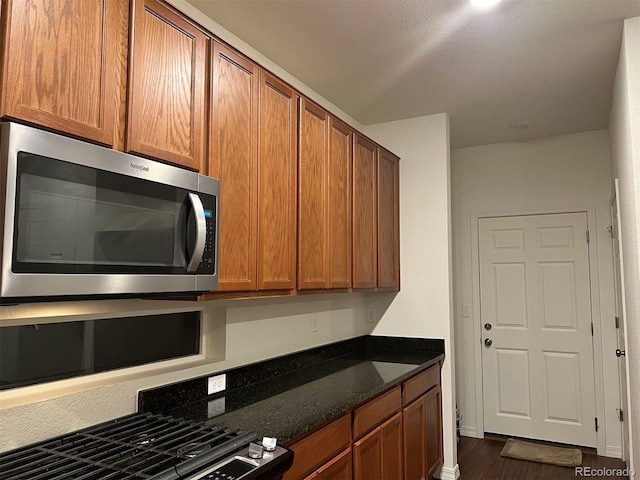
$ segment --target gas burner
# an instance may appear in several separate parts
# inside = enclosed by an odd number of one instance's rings
[[[190,443],[181,447],[177,450],[177,454],[179,458],[186,459],[193,458],[204,453],[208,451],[213,447],[208,443]]]
[[[249,447],[258,437],[256,433],[202,425],[172,417],[145,413],[131,415],[42,442],[0,454],[0,480],[68,480],[72,479],[99,480],[200,480],[217,478],[244,480],[268,480],[281,479],[284,473],[292,464],[293,452],[278,446],[273,453],[257,458],[250,455]]]
[[[152,445],[155,440],[155,437],[151,436],[150,434],[144,433],[138,433],[132,440],[134,445],[135,445],[139,447],[147,447]]]

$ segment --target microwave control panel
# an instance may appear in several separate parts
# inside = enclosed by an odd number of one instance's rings
[[[199,195],[203,204],[206,223],[206,235],[205,248],[203,254],[202,260],[195,273],[203,275],[209,274],[212,275],[215,273],[215,263],[216,217],[216,197],[202,194]]]

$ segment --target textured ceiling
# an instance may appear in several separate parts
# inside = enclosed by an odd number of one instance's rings
[[[454,148],[510,141],[524,141],[540,137],[607,128],[613,82],[619,52],[623,19],[640,15],[640,0],[505,0],[494,9],[480,12],[461,0],[187,0],[195,7],[252,46],[364,125],[444,112],[449,112],[451,124],[451,143]],[[514,122],[531,122],[527,130],[515,130],[507,127]]]

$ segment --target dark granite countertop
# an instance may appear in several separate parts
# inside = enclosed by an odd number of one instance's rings
[[[444,342],[440,340],[364,336],[227,371],[227,390],[223,393],[206,397],[206,377],[141,392],[139,396],[139,410],[165,414],[243,430],[254,430],[260,435],[276,436],[281,444],[287,444],[434,364],[444,357]]]

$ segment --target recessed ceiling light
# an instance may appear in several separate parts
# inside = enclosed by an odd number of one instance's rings
[[[516,122],[509,124],[509,128],[517,130],[522,130],[527,129],[531,126],[530,122],[524,121],[519,121],[521,122]]]
[[[501,1],[499,0],[470,0],[472,5],[477,8],[482,9],[486,9],[490,8],[494,6]]]

